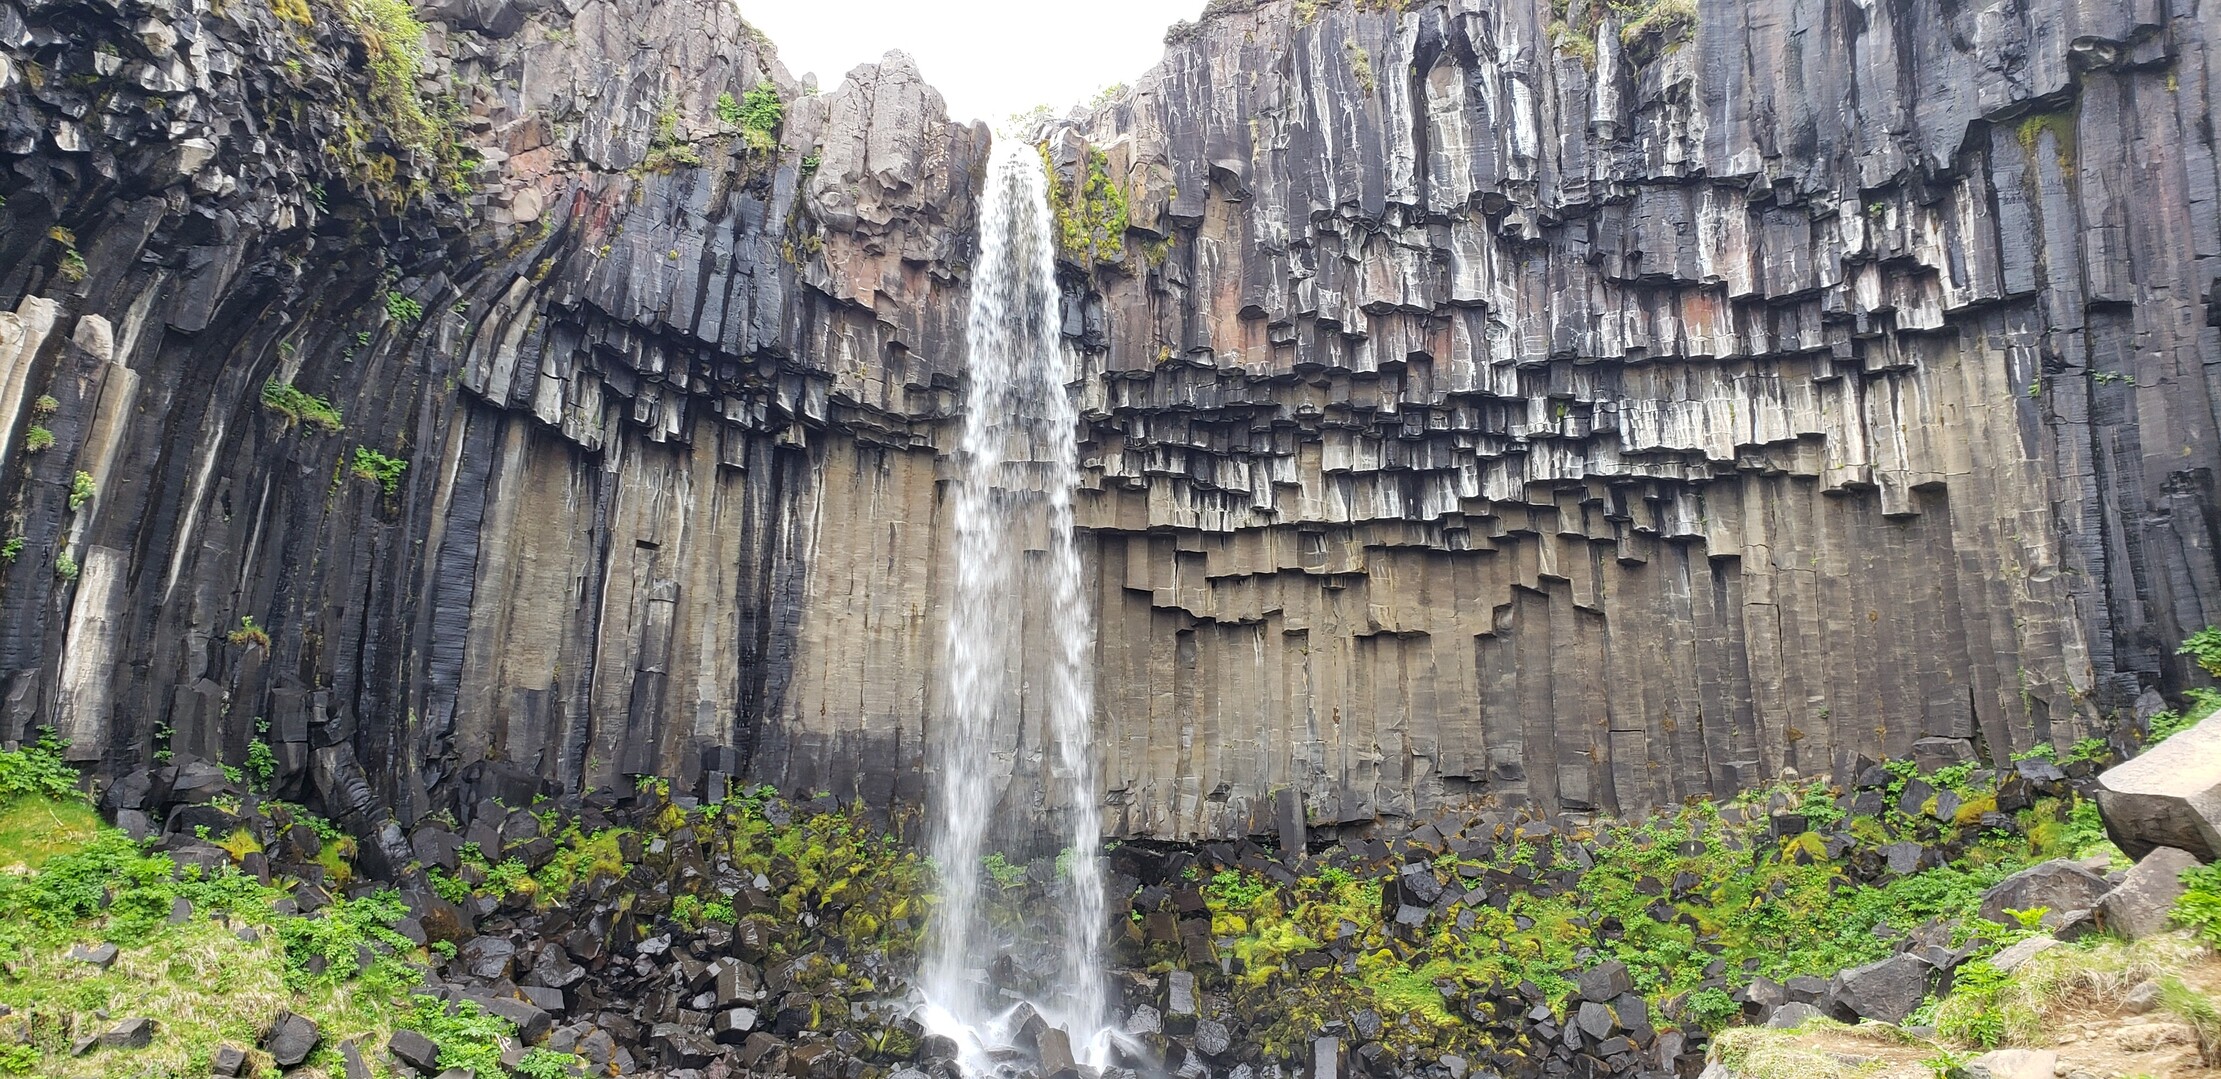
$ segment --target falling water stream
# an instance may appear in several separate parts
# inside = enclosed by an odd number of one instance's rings
[[[928,1025],[964,1048],[967,1074],[982,1074],[990,1051],[1013,1040],[1011,987],[990,984],[997,949],[1005,946],[984,918],[983,858],[1008,766],[998,771],[996,731],[1021,712],[1045,716],[1055,759],[1044,801],[1064,808],[1066,858],[1055,904],[1028,917],[1058,942],[1056,992],[1027,1003],[1067,1035],[1080,1062],[1100,1065],[1109,1051],[1100,960],[1105,912],[1086,656],[1093,633],[1074,542],[1072,498],[1076,482],[1075,411],[1066,391],[1067,364],[1060,337],[1051,216],[1041,158],[1021,140],[998,140],[983,192],[968,322],[969,374],[958,481],[954,487],[955,578],[948,630],[948,693],[944,724],[934,735],[939,763],[931,854],[942,868],[941,894],[922,978]]]

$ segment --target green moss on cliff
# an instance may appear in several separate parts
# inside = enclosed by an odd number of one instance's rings
[[[1122,253],[1129,220],[1126,194],[1109,174],[1108,156],[1099,150],[1089,150],[1086,171],[1076,201],[1060,179],[1044,143],[1039,148],[1047,178],[1048,196],[1055,224],[1058,252],[1070,261],[1083,264],[1113,260]]]

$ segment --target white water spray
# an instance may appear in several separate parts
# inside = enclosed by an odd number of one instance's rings
[[[1072,497],[1077,481],[1074,408],[1065,388],[1067,364],[1060,336],[1051,216],[1042,161],[1031,146],[997,142],[985,185],[968,320],[969,374],[959,480],[954,489],[956,579],[949,626],[947,726],[933,736],[940,752],[932,854],[942,868],[941,897],[923,976],[928,1026],[959,1041],[972,1075],[986,1070],[987,1052],[1010,1041],[1008,986],[986,986],[981,975],[1002,945],[984,919],[982,874],[986,834],[999,797],[996,728],[1024,711],[1046,714],[1058,764],[1048,779],[1062,794],[1069,866],[1058,909],[1035,916],[1060,942],[1058,992],[1029,1004],[1066,1033],[1080,1062],[1101,1065],[1110,1050],[1100,960],[1106,906],[1100,859],[1101,824],[1091,737],[1092,690],[1086,660],[1093,633],[1073,533]],[[1027,684],[1020,672],[1043,671],[1045,686]]]

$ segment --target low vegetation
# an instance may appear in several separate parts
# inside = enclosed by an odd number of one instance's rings
[[[51,734],[34,746],[0,753],[0,951],[10,975],[0,981],[0,1072],[72,1079],[120,1075],[205,1076],[216,1049],[227,1045],[250,1050],[250,1075],[277,1074],[267,1054],[253,1048],[278,1015],[289,1011],[315,1020],[325,1037],[298,1077],[338,1076],[341,1044],[354,1041],[371,1058],[395,1029],[415,1028],[439,1046],[444,1063],[477,1068],[480,1076],[561,1074],[582,1063],[573,1056],[541,1052],[541,1071],[513,1073],[498,1062],[517,1032],[506,1020],[407,993],[421,982],[429,953],[395,930],[407,911],[393,891],[336,896],[312,914],[294,914],[291,894],[226,865],[211,873],[188,868],[99,822]],[[147,1048],[75,1050],[77,1041],[139,1016],[156,1020],[158,1035]],[[277,810],[333,836],[337,830],[293,806]],[[119,949],[106,965],[84,958],[103,942]]]
[[[407,460],[390,456],[364,446],[357,446],[354,452],[350,471],[356,478],[378,484],[387,496],[398,495],[401,480],[408,466]]]
[[[418,78],[426,63],[425,29],[407,0],[342,0],[337,10],[362,43],[368,61],[369,89],[364,115],[350,119],[354,132],[346,151],[373,188],[386,188],[395,181],[397,162],[373,149],[359,125],[372,122],[386,129],[395,141],[419,158],[436,163],[434,180],[450,189],[464,186],[464,176],[476,163],[476,155],[463,144],[451,101],[428,100],[418,89]],[[428,192],[428,181],[420,180],[407,186],[398,195],[420,195]]]
[[[785,115],[785,105],[773,84],[765,80],[746,92],[738,101],[728,92],[720,95],[717,105],[717,111],[721,120],[738,128],[744,145],[752,153],[767,153],[777,148],[777,134]]]
[[[264,383],[261,398],[264,408],[282,417],[287,427],[296,424],[324,433],[335,433],[343,429],[342,412],[323,395],[313,395],[273,378]]]
[[[1554,5],[1554,17],[1546,29],[1557,52],[1576,57],[1592,68],[1596,62],[1596,34],[1607,15],[1617,20],[1619,42],[1629,58],[1639,64],[1654,59],[1694,39],[1698,18],[1697,0],[1607,0],[1583,5],[1578,15],[1562,0]]]
[[[1056,229],[1058,253],[1070,261],[1083,264],[1116,259],[1122,253],[1129,221],[1126,194],[1109,172],[1109,161],[1104,151],[1089,149],[1086,172],[1080,183],[1077,200],[1059,177],[1046,143],[1039,148],[1047,176],[1048,198]]]
[[[1268,1050],[1292,1053],[1324,1023],[1367,1001],[1382,1013],[1410,1017],[1387,1036],[1393,1049],[1474,1053],[1496,1048],[1464,1015],[1489,992],[1525,983],[1561,1010],[1574,990],[1571,974],[1608,958],[1626,962],[1636,988],[1664,1013],[1722,1025],[1738,1011],[1725,992],[1758,976],[1824,975],[1891,955],[1893,939],[1935,921],[1950,926],[1957,939],[2004,940],[2005,932],[1974,917],[1981,893],[2009,873],[2044,859],[2110,851],[2092,803],[2048,797],[2012,816],[2010,827],[1988,828],[1982,819],[1996,808],[1996,785],[1965,765],[1920,778],[1909,763],[1892,766],[1882,815],[1846,820],[1842,792],[1814,784],[1762,792],[1726,808],[1703,802],[1636,824],[1607,823],[1591,832],[1526,840],[1513,831],[1483,859],[1444,854],[1433,861],[1434,876],[1455,888],[1509,879],[1538,880],[1590,860],[1573,887],[1488,887],[1502,897],[1468,910],[1471,922],[1431,921],[1417,934],[1400,929],[1382,898],[1384,881],[1329,866],[1286,887],[1244,870],[1226,869],[1200,879],[1215,935],[1229,942],[1236,972],[1225,987],[1253,1015],[1269,1018]],[[1861,879],[1842,857],[1829,857],[1828,837],[1846,824],[1865,849],[1905,840],[1956,852],[1946,865],[1907,875]],[[1962,808],[1938,820],[1933,797],[1913,815],[1895,808],[1914,780],[1956,795]],[[1294,959],[1334,944],[1356,955],[1355,969],[1299,969]],[[1775,838],[1766,803],[1789,803],[1809,830]],[[1179,957],[1153,944],[1138,959],[1169,967]]]

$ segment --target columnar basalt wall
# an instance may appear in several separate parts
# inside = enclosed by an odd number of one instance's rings
[[[1558,808],[1635,810],[1949,738],[1992,758],[2089,733],[2094,719],[2184,675],[2171,644],[2216,617],[2216,342],[2206,314],[2217,225],[2200,192],[2211,189],[2205,12],[2154,5],[2035,3],[2014,9],[1709,2],[1634,24],[1576,3],[1286,4],[1220,0],[1204,23],[1177,31],[1161,67],[1048,141],[1075,228],[1073,328],[1083,338],[1105,631],[1099,653],[1112,794],[1133,832],[1206,836],[1253,825],[1276,787],[1300,791],[1314,821],[1360,821],[1489,793]],[[1122,192],[1126,243],[1092,243],[1101,178]]]
[[[1170,39],[1163,64],[1095,109],[1037,127],[1074,241],[1064,268],[1088,480],[1080,504],[1101,627],[1095,676],[1109,818],[1120,833],[1182,839],[1268,828],[1279,803],[1335,826],[1489,797],[1563,811],[1632,810],[1945,739],[1992,758],[2090,732],[2100,717],[2193,678],[2171,644],[2221,615],[2215,489],[2221,353],[2205,309],[2218,273],[2205,13],[2160,4],[2033,2],[2021,10],[1721,0],[1645,20],[1539,0],[1342,4],[1221,2]],[[897,805],[921,798],[942,659],[945,512],[983,126],[958,123],[899,54],[813,93],[721,2],[446,0],[417,9],[431,27],[417,82],[453,143],[436,153],[407,138],[376,73],[387,43],[320,6],[3,0],[0,43],[0,540],[0,697],[9,735],[51,724],[130,801],[182,756],[238,762],[257,736],[276,747],[277,787],[358,822],[667,774],[694,785],[738,777]],[[1004,716],[1002,758],[1022,781],[1055,757],[1036,715]],[[766,149],[720,104],[768,82],[787,108]],[[344,428],[330,433],[264,403],[270,383],[330,397]],[[356,447],[408,462],[390,484],[356,475]],[[1054,813],[1018,781],[1000,813]]]
[[[936,643],[927,590],[938,498],[934,443],[963,375],[964,268],[984,126],[955,124],[905,56],[859,68],[826,92],[793,79],[729,4],[591,0],[559,7],[468,3],[418,8],[430,29],[416,87],[467,147],[448,167],[408,140],[368,61],[389,43],[321,7],[63,2],[0,7],[7,314],[0,317],[9,552],[0,579],[0,702],[11,737],[48,724],[135,799],[174,756],[239,763],[256,737],[275,747],[278,791],[359,819],[589,788],[647,772],[686,780],[760,773],[892,803],[918,795],[919,737]],[[753,145],[726,100],[769,85],[786,104],[773,146]],[[328,432],[266,401],[269,385],[330,398],[345,426]],[[357,446],[407,463],[391,484],[357,473]],[[97,493],[70,501],[80,471]]]

